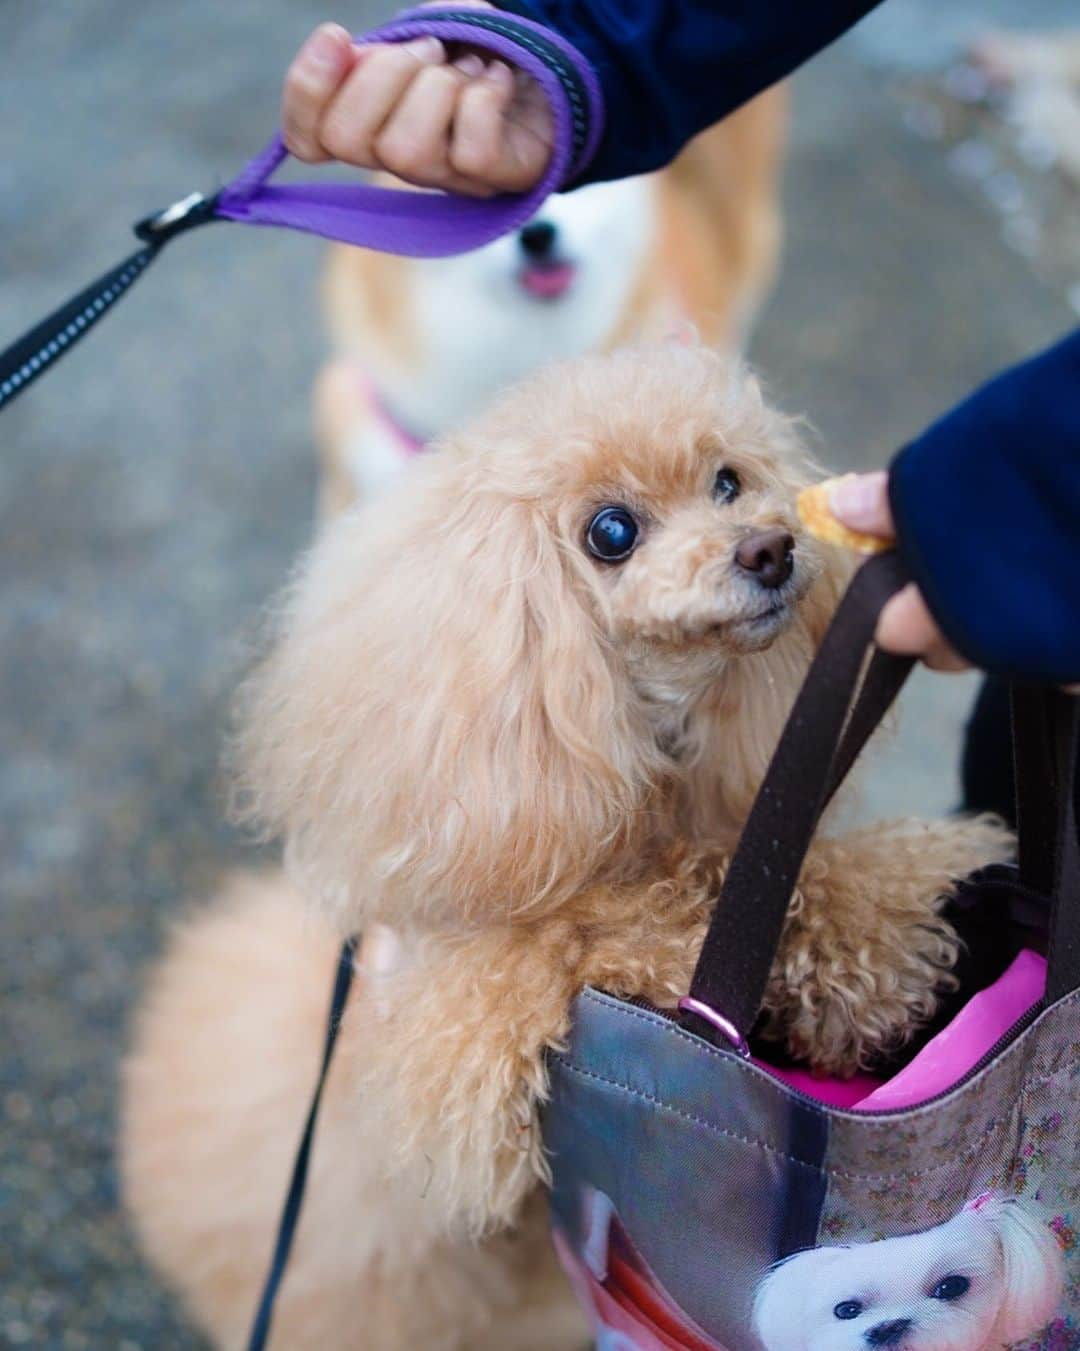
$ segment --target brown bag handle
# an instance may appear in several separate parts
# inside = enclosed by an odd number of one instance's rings
[[[854,577],[837,610],[793,706],[733,856],[701,950],[689,993],[679,1006],[713,1041],[717,1032],[743,1052],[761,1006],[793,890],[818,822],[831,796],[895,698],[914,663],[876,651],[868,667],[861,694],[852,709],[852,701],[881,610],[908,579],[896,552],[887,552],[869,560]]]
[[[1045,1003],[1049,1005],[1080,987],[1080,848],[1077,765],[1080,742],[1080,698],[1052,688],[1014,685],[1011,692],[1020,876],[1023,885],[1053,900]]]
[[[746,1055],[748,1035],[758,1017],[794,887],[821,814],[899,692],[914,663],[875,649],[856,699],[851,702],[882,607],[908,580],[895,552],[873,558],[860,569],[841,602],[792,709],[734,855],[704,941],[688,996],[679,1003],[685,1017],[712,1042],[723,1038]],[[1047,1002],[1080,987],[1080,853],[1075,796],[1079,700],[1056,691],[1017,690],[1016,751],[1023,881],[1054,901]]]

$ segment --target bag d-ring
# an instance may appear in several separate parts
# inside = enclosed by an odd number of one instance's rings
[[[732,1021],[707,1004],[688,995],[680,998],[677,1007],[680,1012],[693,1013],[711,1025],[727,1039],[736,1053],[743,1058],[751,1059],[750,1045]]]

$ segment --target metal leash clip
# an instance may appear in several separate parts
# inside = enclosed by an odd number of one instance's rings
[[[164,209],[146,216],[136,223],[133,228],[137,237],[150,244],[161,244],[178,233],[213,219],[218,197],[216,193],[209,197],[196,191],[177,201]]]

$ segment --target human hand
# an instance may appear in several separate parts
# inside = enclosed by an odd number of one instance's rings
[[[894,654],[919,656],[930,669],[953,672],[965,669],[970,665],[949,643],[936,623],[916,585],[911,582],[886,604],[879,618],[875,638],[879,647]],[[877,471],[869,474],[846,476],[835,483],[829,493],[829,505],[833,515],[848,528],[890,540],[896,537],[888,496],[886,471]]]
[[[552,114],[540,87],[530,76],[456,43],[451,50],[437,38],[427,37],[400,44],[354,45],[346,29],[330,22],[315,29],[295,56],[285,78],[282,105],[282,132],[289,152],[308,163],[335,160],[359,167],[386,171],[414,185],[483,197],[500,192],[523,192],[539,181],[550,158],[553,142]]]

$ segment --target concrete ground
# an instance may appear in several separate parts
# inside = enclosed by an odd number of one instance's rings
[[[177,243],[95,336],[8,412],[0,425],[0,1150],[0,1347],[191,1348],[200,1344],[139,1259],[119,1210],[113,1154],[116,1060],[144,970],[177,908],[250,850],[223,826],[215,765],[224,712],[251,625],[308,535],[313,483],[306,401],[320,346],[313,292],[320,247],[304,237],[219,226]],[[1015,0],[951,5],[948,27],[931,0],[893,0],[878,18],[796,79],[786,270],[753,347],[778,399],[818,427],[822,459],[839,468],[879,464],[909,435],[989,372],[1054,337],[1074,319],[1062,295],[1001,241],[1001,222],[972,185],[953,174],[942,145],[910,134],[907,94],[943,61],[974,15],[1065,21],[1068,4]],[[220,182],[260,145],[273,125],[280,72],[304,32],[328,11],[318,0],[234,0],[230,5],[6,0],[0,61],[0,342],[124,254],[128,222],[188,191]],[[954,801],[958,732],[972,681],[924,677],[910,695],[897,747],[879,761],[869,799],[872,809],[938,809]],[[373,13],[364,3],[349,12],[357,28]]]

